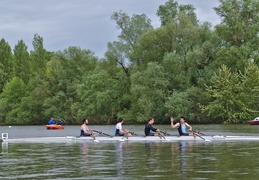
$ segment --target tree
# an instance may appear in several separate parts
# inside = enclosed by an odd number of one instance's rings
[[[2,38],[0,42],[0,80],[1,78],[0,87],[0,92],[2,92],[2,90],[5,85],[11,78],[13,74],[13,62],[12,51],[10,45]]]
[[[180,118],[180,116],[185,116],[190,122],[195,123],[200,122],[204,123],[213,122],[210,120],[208,120],[207,116],[203,113],[200,105],[208,101],[209,97],[206,92],[204,92],[202,88],[196,87],[190,87],[192,88],[188,88],[184,91],[180,91],[174,90],[168,98],[165,104],[165,107],[167,111],[167,116],[171,116],[175,117]]]
[[[76,113],[73,109],[74,104],[78,102],[79,98],[77,95],[77,89],[78,85],[82,84],[85,76],[88,76],[95,67],[97,62],[97,59],[90,50],[83,50],[77,47],[70,47],[62,51],[57,52],[47,64],[46,75],[47,81],[44,81],[37,87],[45,98],[43,106],[45,110],[45,116],[51,117],[52,116],[61,117],[66,120],[67,123],[73,123],[73,121],[78,121],[78,117]]]
[[[245,98],[245,102],[248,108],[252,110],[250,111],[257,111],[259,110],[258,103],[259,103],[258,101],[259,77],[259,68],[257,64],[253,62],[249,62],[244,71],[244,74],[241,76],[243,80],[243,85],[245,88],[245,93],[247,98]],[[253,117],[251,116],[251,118],[255,118]],[[252,113],[251,115],[253,115]]]
[[[223,63],[232,69],[232,71],[240,70],[244,73],[244,69],[251,60],[258,64],[259,62],[258,50],[259,38],[258,34],[259,30],[259,13],[258,15],[259,7],[259,2],[252,0],[220,0],[221,4],[219,7],[215,8],[217,14],[222,17],[222,21],[220,25],[215,26],[217,34],[223,39],[222,48],[217,54],[217,58],[215,62],[218,67]]]
[[[131,78],[132,84],[131,90],[134,100],[132,105],[131,114],[133,114],[131,117],[135,119],[136,121],[141,122],[145,122],[150,115],[158,119],[158,123],[162,121],[165,114],[165,110],[164,105],[168,91],[168,87],[169,83],[166,77],[166,74],[162,66],[155,62],[151,62],[147,64],[147,68],[141,71],[139,70],[133,73]]]
[[[216,30],[221,37],[231,46],[233,45],[238,47],[245,43],[251,42],[250,43],[255,45],[259,43],[259,39],[258,35],[259,27],[259,2],[255,0],[220,0],[221,5],[215,9],[217,14],[222,17],[222,24],[215,26]],[[255,46],[254,49],[258,50]]]
[[[210,102],[208,106],[205,106],[203,110],[208,113],[209,116],[222,119],[226,123],[239,123],[250,118],[249,112],[251,111],[249,108],[249,104],[247,104],[248,95],[246,89],[248,88],[244,85],[247,85],[247,74],[243,75],[240,71],[238,72],[232,72],[224,64],[220,69],[218,74],[215,74],[212,80],[213,83],[212,86],[208,86],[206,90],[212,96],[214,100]],[[221,123],[221,120],[217,121]],[[256,76],[256,81],[258,78]]]
[[[15,44],[14,53],[14,75],[17,77],[21,78],[24,82],[26,84],[28,84],[30,78],[31,68],[31,63],[29,54],[27,50],[28,47],[27,47],[23,41],[24,40],[20,40],[16,46]]]
[[[119,102],[122,96],[121,87],[119,81],[110,76],[105,70],[101,69],[97,66],[92,74],[84,78],[84,82],[78,86],[77,91],[78,96],[80,100],[80,104],[77,104],[78,116],[82,118],[87,117],[91,119],[94,123],[101,124],[111,124],[116,117],[120,109]]]
[[[24,120],[19,118],[19,116],[16,116],[22,111],[19,111],[19,107],[20,103],[22,100],[22,98],[26,96],[26,86],[22,79],[17,77],[13,77],[11,81],[7,83],[3,90],[3,91],[0,96],[1,97],[1,101],[0,102],[1,106],[0,113],[1,121],[6,123],[7,124],[23,124],[24,122]]]
[[[176,22],[167,23],[167,24],[155,30],[151,30],[143,35],[139,40],[136,46],[136,51],[132,56],[139,62],[140,66],[145,66],[143,68],[150,62],[158,62],[163,66],[168,74],[168,78],[172,84],[171,88],[177,89],[182,88],[184,89],[190,86],[199,85],[203,86],[204,82],[210,80],[210,77],[205,74],[205,70],[215,59],[215,55],[220,47],[220,40],[216,33],[211,30],[209,24],[205,23],[201,25],[193,25],[187,17],[182,17],[183,22],[180,24]]]
[[[193,23],[197,24],[198,22],[196,17],[196,13],[194,12],[195,8],[191,5],[190,4],[186,5],[178,5],[178,3],[173,0],[169,0],[169,1],[164,4],[166,5],[160,5],[157,11],[157,15],[160,19],[162,25],[166,25],[168,23],[175,22],[179,21],[180,18],[179,18],[181,14],[184,14],[188,16],[188,18],[190,18]]]
[[[115,12],[111,17],[111,19],[115,21],[117,26],[117,28],[121,30],[121,34],[118,36],[119,40],[112,43],[108,43],[108,49],[106,53],[106,56],[109,61],[115,62],[115,64],[121,66],[126,74],[128,77],[129,75],[129,71],[128,73],[127,66],[132,62],[129,57],[131,53],[135,52],[134,45],[140,37],[144,33],[152,28],[150,19],[144,14],[140,15],[136,15],[134,13],[131,17],[121,11],[119,12]]]
[[[31,51],[32,65],[33,71],[34,73],[32,74],[39,75],[41,79],[45,77],[47,60],[46,59],[47,52],[44,48],[43,42],[43,38],[37,34],[35,34],[33,40],[32,44],[34,49],[35,50]]]

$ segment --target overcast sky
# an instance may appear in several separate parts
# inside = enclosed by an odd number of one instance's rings
[[[63,50],[71,46],[77,46],[83,49],[90,49],[99,57],[103,57],[106,50],[107,50],[107,42],[117,41],[117,37],[120,32],[116,27],[116,24],[110,18],[113,12],[117,12],[121,10],[129,15],[136,14],[145,14],[151,19],[153,27],[158,28],[160,25],[159,19],[156,14],[159,5],[164,5],[167,0],[0,0],[0,38],[4,38],[9,43],[13,49],[18,42],[18,40],[23,40],[28,47],[28,51],[32,50],[32,42],[34,34],[38,34],[43,37],[45,50],[54,51]],[[191,4],[195,7],[198,18],[201,22],[207,21],[215,25],[220,23],[220,19],[212,8],[218,6],[219,4],[218,0],[177,0],[179,4]]]

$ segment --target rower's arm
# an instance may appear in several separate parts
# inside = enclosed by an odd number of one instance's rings
[[[149,123],[149,128],[154,132],[159,132],[160,130],[155,128],[150,124]]]
[[[127,133],[129,131],[125,130],[119,129],[120,133]]]
[[[192,126],[191,126],[187,123],[185,123],[187,127],[188,127],[191,132],[192,130]]]
[[[87,127],[81,127],[81,128],[84,132],[85,133],[91,133],[92,131],[91,130],[87,130],[86,131]]]
[[[169,118],[171,119],[171,128],[178,128],[179,127],[179,123],[174,124],[174,122],[173,124],[174,118],[173,117]]]

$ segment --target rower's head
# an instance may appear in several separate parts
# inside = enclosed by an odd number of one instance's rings
[[[86,118],[84,118],[82,122],[84,124],[88,124],[88,119]]]
[[[118,123],[123,123],[123,118],[121,116],[118,120]]]
[[[153,124],[154,123],[154,119],[155,118],[151,117],[148,119],[148,123]]]
[[[182,116],[180,118],[180,123],[184,123],[185,122],[185,118],[186,117]]]

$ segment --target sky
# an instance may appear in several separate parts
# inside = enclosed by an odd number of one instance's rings
[[[44,48],[48,51],[57,51],[66,49],[71,46],[76,46],[82,49],[89,49],[94,52],[94,54],[100,58],[102,58],[107,49],[107,43],[118,40],[117,36],[121,33],[117,28],[115,22],[110,19],[113,12],[118,12],[121,10],[130,16],[133,14],[145,14],[151,19],[151,23],[154,28],[160,27],[160,22],[156,14],[158,7],[165,4],[168,0],[0,0],[0,39],[4,38],[13,49],[19,40],[23,40],[28,47],[28,51],[32,50],[32,43],[34,35],[37,34],[43,38],[44,42]],[[192,4],[196,9],[197,16],[200,22],[210,22],[213,26],[220,23],[220,18],[212,8],[219,6],[219,0],[176,0],[180,4]]]

